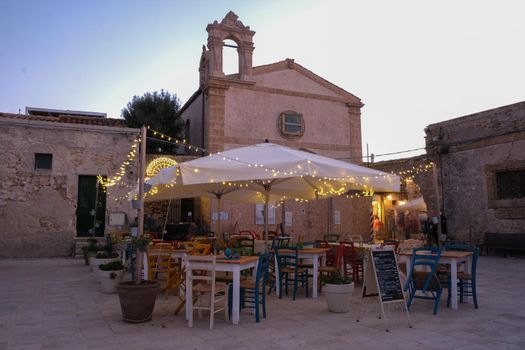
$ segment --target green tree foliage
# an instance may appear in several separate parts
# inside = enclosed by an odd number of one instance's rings
[[[163,90],[159,92],[147,92],[142,96],[133,96],[132,100],[128,102],[127,107],[122,110],[121,115],[125,120],[127,125],[134,128],[139,128],[144,125],[150,126],[153,129],[173,137],[181,137],[184,131],[184,122],[178,113],[182,104],[176,95]],[[148,144],[147,149],[148,153],[172,153],[175,148],[173,145],[163,144],[148,140]]]

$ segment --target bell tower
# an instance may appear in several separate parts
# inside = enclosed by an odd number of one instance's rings
[[[238,58],[238,74],[237,79],[250,81],[252,74],[252,59],[254,47],[253,42],[254,31],[251,31],[249,26],[245,26],[234,12],[230,11],[220,23],[215,21],[207,26],[208,37],[207,50],[203,47],[199,71],[200,73],[200,84],[202,85],[211,77],[224,77],[223,62],[223,52],[224,40],[231,40],[236,43]]]

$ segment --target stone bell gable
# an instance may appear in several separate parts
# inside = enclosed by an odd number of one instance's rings
[[[215,21],[207,26],[208,38],[207,49],[203,46],[199,71],[200,73],[200,86],[204,85],[207,80],[211,77],[224,77],[223,62],[223,52],[224,40],[231,40],[235,42],[237,46],[238,58],[238,73],[237,78],[243,80],[249,80],[252,75],[252,59],[254,47],[253,42],[254,31],[251,31],[249,26],[245,26],[238,18],[236,14],[230,11],[221,22]]]

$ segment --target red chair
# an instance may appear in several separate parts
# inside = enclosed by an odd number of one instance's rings
[[[331,275],[337,271],[339,271],[344,260],[344,247],[341,245],[337,246],[330,246],[330,250],[327,252],[326,259],[326,266],[322,266],[318,268],[319,276],[318,280],[319,282],[318,289],[321,293],[323,282],[322,283],[323,278],[322,277],[326,275],[327,276]]]
[[[350,269],[354,283],[359,283],[363,278],[363,265],[364,267],[363,258],[359,254],[353,242],[344,241],[340,243],[343,248],[344,264],[344,270],[345,276],[350,276]]]

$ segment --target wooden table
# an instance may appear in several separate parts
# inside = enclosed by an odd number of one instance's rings
[[[473,254],[472,252],[458,251],[442,251],[440,258],[439,263],[450,265],[451,282],[449,287],[451,292],[451,308],[455,310],[458,309],[458,305],[457,276],[457,267],[458,263],[465,263],[465,270],[468,271],[469,269],[468,265],[471,261]],[[407,272],[411,271],[411,264],[412,252],[404,252],[399,253],[400,261],[401,262],[405,261]],[[419,251],[418,254],[430,254],[430,251]]]
[[[222,256],[217,256],[216,265],[216,271],[232,272],[233,278],[233,293],[231,319],[232,323],[235,325],[239,323],[240,313],[240,272],[244,270],[257,267],[259,256],[241,256],[240,259],[227,259]],[[191,288],[192,284],[192,270],[212,269],[211,263],[186,260],[186,319],[188,319],[189,315],[192,311],[192,292]]]
[[[321,266],[325,266],[326,262],[326,254],[331,248],[305,248],[298,250],[298,254],[300,258],[309,259],[313,259],[313,280],[312,297],[317,299],[318,295],[318,279],[319,259],[321,259]],[[278,278],[279,274],[277,257],[275,255],[276,292],[279,296],[280,288]],[[279,249],[280,254],[294,254],[294,250],[283,249]]]

